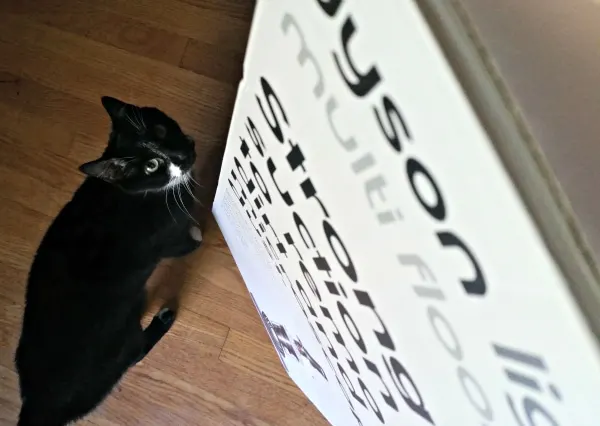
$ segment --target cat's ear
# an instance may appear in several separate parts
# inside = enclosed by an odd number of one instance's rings
[[[102,96],[101,101],[103,106],[113,121],[118,121],[125,117],[126,112],[126,108],[128,104],[117,99],[109,96]]]
[[[123,179],[126,175],[127,161],[117,158],[112,158],[110,159],[100,159],[82,164],[79,168],[80,171],[90,177],[95,177],[110,183],[115,183]]]

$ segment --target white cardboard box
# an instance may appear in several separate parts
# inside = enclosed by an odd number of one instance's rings
[[[562,425],[591,426],[600,424],[600,405],[595,403],[600,387],[600,358],[596,341],[573,295],[569,281],[545,242],[546,238],[511,177],[482,112],[474,108],[425,17],[435,9],[419,8],[414,1],[264,0],[258,2],[214,207],[215,215],[283,363],[291,377],[333,425]]]

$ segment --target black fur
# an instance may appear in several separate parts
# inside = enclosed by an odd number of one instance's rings
[[[187,182],[164,189],[170,181],[169,163],[179,166],[184,173],[191,170],[195,157],[193,141],[182,132],[177,123],[155,108],[139,108],[105,96],[101,101],[112,119],[112,130],[107,148],[100,159],[85,164],[80,168],[88,177],[53,222],[43,239],[32,264],[28,282],[22,332],[16,355],[23,404],[19,421],[19,426],[62,426],[84,416],[101,403],[128,368],[144,357],[169,329],[175,320],[176,311],[163,308],[144,331],[140,324],[146,302],[145,283],[161,259],[186,255],[201,245],[190,236],[191,219],[184,210],[192,211],[193,199]]]

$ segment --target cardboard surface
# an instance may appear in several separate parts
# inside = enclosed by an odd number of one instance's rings
[[[600,407],[593,403],[600,388],[600,358],[591,334],[560,272],[416,4],[382,0],[376,6],[358,1],[314,1],[307,3],[291,1],[259,1],[247,52],[244,78],[239,90],[214,208],[214,213],[283,362],[290,375],[333,425],[451,425],[595,425],[600,417]]]

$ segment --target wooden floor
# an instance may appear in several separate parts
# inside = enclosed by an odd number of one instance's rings
[[[19,409],[17,378],[12,360],[19,332],[26,276],[33,255],[47,226],[82,180],[76,169],[79,164],[97,157],[107,141],[108,120],[99,102],[101,95],[115,96],[136,104],[157,106],[173,116],[196,139],[204,188],[202,196],[207,206],[214,186],[237,84],[241,75],[242,61],[253,5],[251,0],[0,0],[0,425],[14,425]],[[320,425],[326,423],[286,375],[260,321],[217,226],[204,209],[206,221],[205,246],[185,261],[163,266],[153,282],[167,284],[167,291],[184,283],[183,308],[177,323],[144,362],[131,370],[110,398],[81,425]]]

